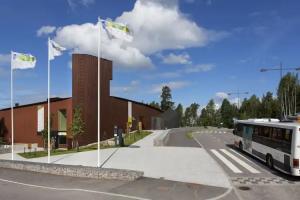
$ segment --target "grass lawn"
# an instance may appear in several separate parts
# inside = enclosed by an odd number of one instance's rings
[[[193,139],[193,132],[187,132],[186,135],[187,138],[189,139]]]
[[[149,131],[139,131],[141,132],[136,131],[129,134],[126,134],[124,138],[124,144],[125,146],[129,146],[134,143],[142,139],[152,133]]]
[[[124,138],[124,145],[125,147],[129,146],[134,143],[152,133],[149,131],[142,131],[140,132],[136,131],[129,134],[126,134]],[[17,154],[27,159],[35,158],[44,157],[48,155],[47,151],[35,151],[37,152],[31,151],[33,152],[19,153]],[[76,149],[62,150],[58,150],[52,150],[51,153],[52,157],[54,155],[59,155],[72,153],[76,153],[78,152]],[[83,147],[79,149],[79,152],[91,151],[93,150],[97,150],[97,144],[92,145],[87,147]],[[100,148],[103,149],[110,148],[114,148],[119,146],[113,146],[105,145],[101,144]]]

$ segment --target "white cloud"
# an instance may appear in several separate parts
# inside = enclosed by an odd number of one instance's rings
[[[184,69],[185,73],[191,73],[206,72],[211,70],[216,66],[213,64],[201,64],[197,65],[191,65],[187,66],[185,70]]]
[[[162,89],[162,87],[167,86],[171,88],[171,90],[174,90],[183,88],[191,84],[189,83],[191,82],[183,81],[170,81],[170,82],[158,84],[153,85],[151,91],[149,92],[154,93],[160,93]]]
[[[129,85],[125,86],[113,86],[112,89],[112,93],[113,95],[117,95],[121,93],[128,93],[133,92],[137,90],[138,90],[139,86],[140,86],[140,82],[138,80],[135,80],[131,81]]]
[[[162,59],[163,63],[168,64],[189,64],[193,63],[191,62],[189,54],[186,53],[178,54],[171,53],[165,56],[162,56]]]
[[[208,6],[212,5],[213,4],[213,0],[207,0],[206,3]]]
[[[11,55],[9,54],[0,54],[0,77],[3,76],[5,76],[8,72],[9,71],[5,69],[8,69],[9,66],[8,66],[10,63]]]
[[[228,98],[228,93],[222,92],[218,92],[215,94],[216,98],[223,99],[221,100]]]
[[[189,19],[179,11],[178,4],[174,4],[178,1],[166,1],[167,3],[162,4],[163,1],[159,0],[137,0],[133,9],[131,12],[125,12],[119,17],[116,20],[120,22],[126,23],[132,28],[135,35],[133,45],[146,54],[150,54],[156,52],[167,49],[182,49],[190,47],[201,47],[226,35],[224,32],[211,31],[199,26],[194,22]]]
[[[186,3],[194,3],[196,1],[194,0],[185,0]]]
[[[228,93],[224,92],[217,92],[215,95],[214,99],[217,106],[217,103],[219,108],[220,108],[224,99],[226,99],[232,104],[238,105],[239,100],[238,97],[231,97]],[[242,100],[241,98],[240,101]]]
[[[11,55],[9,54],[0,54],[0,66],[2,66],[6,65],[10,63]]]
[[[68,68],[71,69],[72,69],[72,61],[69,61],[68,64]]]
[[[133,42],[129,43],[122,42],[116,39],[109,40],[104,30],[102,32],[102,47],[103,57],[112,60],[122,67],[138,68],[149,67],[153,66],[150,57],[153,54],[164,50],[181,49],[185,49],[191,47],[202,47],[212,42],[220,39],[227,35],[227,32],[209,30],[199,26],[179,10],[177,0],[137,0],[132,11],[124,12],[120,16],[116,18],[116,21],[128,24],[134,34]],[[79,25],[75,24],[62,27],[57,30],[55,40],[61,44],[79,53],[85,53],[97,55],[97,40],[98,32],[96,24],[87,23]],[[69,4],[74,4],[74,0],[68,0]]]
[[[161,78],[175,78],[180,77],[185,74],[196,73],[202,73],[207,72],[215,68],[215,65],[213,64],[201,64],[197,65],[187,65],[182,69],[172,71],[168,72],[162,72],[155,74],[156,75],[150,74],[144,75],[144,77],[148,79]]]
[[[95,0],[67,0],[67,2],[71,9],[74,10],[79,4],[79,6],[82,5],[86,7],[87,7],[95,3]]]
[[[165,72],[157,74],[157,76],[161,77],[162,78],[173,78],[180,77],[181,73],[180,75],[180,72],[176,71],[174,72]]]
[[[58,43],[67,48],[72,50],[76,53],[85,53],[97,56],[97,42],[98,32],[98,28],[96,24],[86,23],[81,25],[70,25],[60,28],[57,30],[55,39]],[[147,57],[141,53],[138,49],[133,47],[124,45],[120,40],[114,39],[110,40],[103,29],[101,35],[102,39],[101,47],[102,57],[112,60],[119,65],[126,67],[132,68],[136,68],[151,67],[152,63],[149,57]]]
[[[56,29],[56,27],[54,26],[42,26],[37,32],[37,36],[39,36],[39,37],[43,35],[47,35],[53,33]]]

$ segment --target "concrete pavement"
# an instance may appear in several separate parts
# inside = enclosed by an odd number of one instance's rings
[[[145,177],[154,178],[160,178],[168,180],[178,181],[199,184],[221,187],[230,187],[230,183],[223,171],[209,155],[204,149],[197,147],[187,147],[183,148],[177,147],[155,147],[153,144],[153,139],[168,130],[161,131],[153,131],[153,133],[129,147],[123,148],[114,148],[101,150],[102,167],[107,168],[126,169],[142,171],[144,172]],[[93,166],[97,166],[97,151],[89,151],[50,157],[52,163],[74,165]],[[27,161],[40,162],[47,162],[47,157],[31,159]],[[11,158],[9,155],[1,155],[0,158],[7,157]],[[18,156],[16,159],[27,160]],[[193,141],[195,146],[198,144],[189,138],[189,141]],[[182,134],[186,137],[185,133]]]

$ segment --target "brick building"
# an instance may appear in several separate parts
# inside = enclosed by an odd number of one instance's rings
[[[51,98],[51,137],[55,137],[57,142],[57,147],[70,147],[72,140],[69,128],[72,123],[72,116],[73,110],[76,106],[80,106],[82,110],[82,117],[85,123],[85,134],[79,138],[81,146],[97,141],[97,76],[98,72],[97,67],[98,61],[97,57],[83,54],[73,54],[72,59],[72,97],[68,98]],[[129,114],[134,118],[132,128],[135,129],[138,122],[142,122],[143,129],[151,129],[153,118],[157,118],[162,112],[158,109],[142,103],[118,97],[110,96],[110,82],[112,79],[112,62],[101,58],[100,81],[100,119],[101,141],[113,137],[113,131],[115,126],[121,129],[125,130]],[[14,132],[15,134],[14,143],[38,143],[38,146],[42,146],[43,142],[41,132],[45,127],[47,119],[47,101],[17,106],[14,109]],[[9,143],[11,143],[11,112],[10,108],[0,110],[0,135]]]

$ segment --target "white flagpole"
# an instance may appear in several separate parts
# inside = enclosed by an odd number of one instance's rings
[[[14,122],[13,101],[13,69],[12,65],[13,57],[13,52],[11,52],[11,135],[12,139],[11,144],[11,159],[14,160]]]
[[[98,142],[97,146],[98,151],[97,152],[97,167],[101,167],[100,149],[100,142],[101,138],[100,129],[100,122],[101,118],[100,113],[100,104],[101,98],[100,93],[100,75],[101,57],[101,20],[102,19],[98,18],[98,71],[98,81],[97,92],[98,96],[97,100],[98,106],[98,115],[97,124]]]
[[[48,163],[50,163],[50,122],[51,124],[50,119],[50,57],[49,53],[50,54],[49,50],[50,38],[48,38],[48,124],[47,122],[48,128]]]

